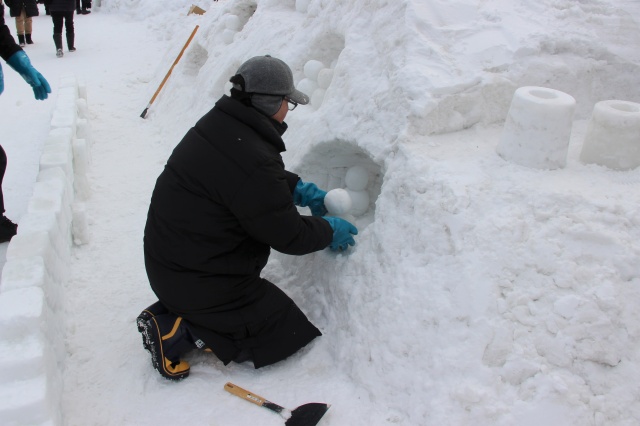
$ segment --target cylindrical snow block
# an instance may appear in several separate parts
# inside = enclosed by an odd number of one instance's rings
[[[593,163],[601,165],[617,170],[628,170],[640,166],[640,104],[621,100],[608,100],[599,102],[595,106],[588,127],[580,156],[580,160],[584,163]]]
[[[553,89],[531,86],[518,88],[514,94],[503,130],[502,138],[496,149],[497,153],[506,160],[528,167],[543,169],[555,169],[565,167],[576,100],[566,93]]]

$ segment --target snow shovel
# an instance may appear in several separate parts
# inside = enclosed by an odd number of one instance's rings
[[[181,58],[186,49],[194,37],[197,30],[200,26],[196,25],[190,36],[185,44],[179,54],[174,61],[171,67],[163,79],[161,83],[148,104],[146,108],[145,108],[140,116],[142,119],[146,118],[147,113],[153,102],[154,102],[160,91],[170,76],[174,68]]]
[[[269,401],[229,382],[225,384],[224,389],[230,393],[262,407],[264,407],[277,413],[286,420],[285,423],[286,426],[316,426],[331,405],[323,403],[309,403],[301,405],[293,410],[289,410],[283,407]]]

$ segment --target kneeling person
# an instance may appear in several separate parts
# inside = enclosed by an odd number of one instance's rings
[[[325,216],[324,191],[312,183],[305,183],[296,174],[286,171],[281,154],[286,149],[282,137],[287,127],[284,120],[289,110],[308,103],[309,97],[295,89],[291,70],[283,61],[267,55],[251,58],[243,64],[232,78],[231,96],[224,96],[187,133],[174,150],[156,183],[149,208],[144,237],[145,266],[151,286],[159,300],[140,313],[137,323],[145,348],[151,352],[154,367],[164,376],[171,379],[185,378],[189,373],[189,365],[180,358],[186,351],[197,348],[211,351],[225,364],[250,360],[258,368],[280,361],[296,352],[321,334],[292,300],[275,285],[260,276],[268,260],[271,248],[289,255],[303,255],[329,247],[334,250],[346,250],[354,241],[357,230],[352,224],[339,218]],[[312,216],[299,215],[296,205],[310,208]]]

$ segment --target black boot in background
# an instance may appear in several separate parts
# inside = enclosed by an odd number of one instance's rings
[[[66,33],[66,37],[68,49],[71,52],[75,52],[76,50],[74,46],[74,42],[75,34],[73,33]]]
[[[25,39],[27,44],[34,44],[31,37],[31,34],[25,34]]]
[[[25,45],[25,38],[24,34],[20,34],[18,35],[19,45],[20,47],[24,47]]]
[[[60,58],[61,57],[63,57],[62,42],[62,34],[60,33],[54,33],[53,35],[53,39],[55,44],[56,50],[56,56]]]

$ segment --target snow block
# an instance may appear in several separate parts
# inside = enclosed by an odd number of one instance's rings
[[[629,170],[640,166],[640,103],[615,100],[599,101],[595,106],[588,127],[580,157],[581,162],[602,165],[615,170]]]
[[[22,336],[30,334],[35,330],[39,330],[42,319],[44,307],[43,289],[35,287],[0,292],[0,340],[5,342],[11,340],[20,340]]]
[[[48,424],[60,424],[59,413],[57,416],[53,414],[51,409],[46,380],[44,376],[39,376],[33,379],[13,383],[10,387],[0,387],[0,424],[7,426],[39,425]],[[58,421],[52,422],[51,417],[58,417]]]
[[[85,203],[74,203],[72,210],[73,212],[73,222],[72,227],[73,240],[76,245],[88,244],[89,240],[88,223],[87,223]]]
[[[73,143],[74,187],[76,198],[81,200],[85,200],[89,198],[91,192],[89,182],[87,176],[87,172],[90,160],[89,154],[89,150],[87,142],[85,139],[76,139]]]
[[[43,258],[39,256],[15,259],[5,263],[2,272],[2,282],[0,285],[2,292],[31,287],[45,287],[48,283],[50,279],[46,270]]]
[[[0,371],[0,385],[4,385],[19,380],[24,380],[33,378],[45,374],[44,361],[45,346],[43,337],[38,333],[29,333],[21,340],[0,341],[0,357],[3,361],[3,367]]]
[[[528,167],[551,170],[565,167],[574,112],[576,103],[574,98],[567,94],[554,89],[532,86],[518,88],[514,94],[504,126],[501,140],[496,150],[498,154],[506,160]]]

